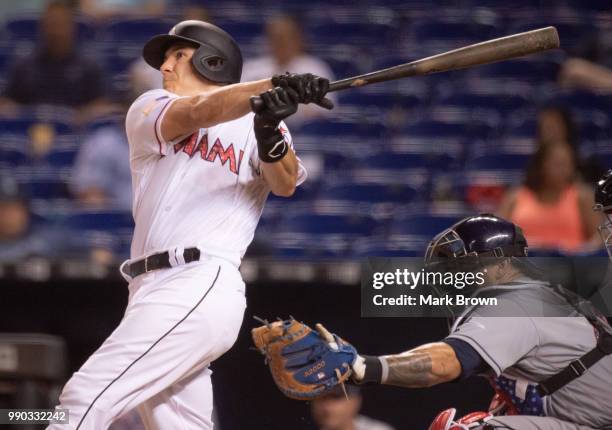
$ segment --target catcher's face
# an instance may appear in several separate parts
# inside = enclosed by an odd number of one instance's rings
[[[196,49],[188,44],[179,43],[172,46],[166,51],[164,62],[160,68],[163,78],[163,88],[177,94],[187,94],[191,91],[199,86],[202,82],[200,77],[195,70],[191,62],[192,57]]]

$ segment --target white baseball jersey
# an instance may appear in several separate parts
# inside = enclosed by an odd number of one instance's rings
[[[252,239],[270,189],[262,177],[253,127],[253,113],[170,141],[165,141],[162,136],[161,125],[165,114],[172,103],[181,97],[162,89],[145,92],[130,107],[125,121],[130,152],[133,192],[133,212],[135,228],[131,249],[131,259],[177,247],[198,246],[204,253],[224,258],[238,265]],[[298,185],[306,179],[306,171],[299,160]],[[288,144],[293,147],[290,133],[282,122],[281,129]]]

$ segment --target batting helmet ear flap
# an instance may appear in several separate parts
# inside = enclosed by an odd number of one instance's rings
[[[237,67],[231,64],[232,61],[220,51],[208,45],[201,45],[194,53],[192,59],[192,63],[200,75],[214,82],[225,83],[231,83],[236,79],[228,78],[233,72],[231,71]]]

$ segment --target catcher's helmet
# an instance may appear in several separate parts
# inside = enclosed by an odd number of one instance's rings
[[[143,58],[152,67],[159,69],[163,63],[166,50],[173,44],[182,41],[196,44],[197,48],[192,58],[192,64],[201,76],[213,82],[223,84],[240,83],[243,61],[240,49],[236,42],[228,33],[216,26],[202,21],[188,20],[179,23],[172,28],[168,34],[155,36],[147,42],[143,49]]]
[[[527,242],[519,226],[489,213],[480,215],[467,217],[435,236],[429,244],[425,256],[425,264],[428,269],[439,268],[443,270],[474,270],[486,263],[495,259],[511,257],[526,257],[528,253]]]
[[[612,257],[612,168],[606,172],[596,184],[595,193],[595,203],[594,210],[603,212],[606,218],[606,219],[599,227],[599,231],[604,245],[611,259]]]

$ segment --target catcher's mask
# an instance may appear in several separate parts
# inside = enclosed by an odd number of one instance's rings
[[[482,214],[462,219],[454,225],[435,236],[429,244],[425,256],[425,266],[428,271],[459,271],[472,272],[480,270],[486,265],[493,264],[507,258],[512,258],[522,270],[527,261],[519,261],[518,257],[527,257],[528,253],[527,242],[520,228],[514,224],[491,214]]]
[[[604,245],[610,258],[612,259],[612,168],[603,175],[596,185],[595,190],[595,203],[594,210],[603,212],[606,220],[600,225],[598,229]]]

